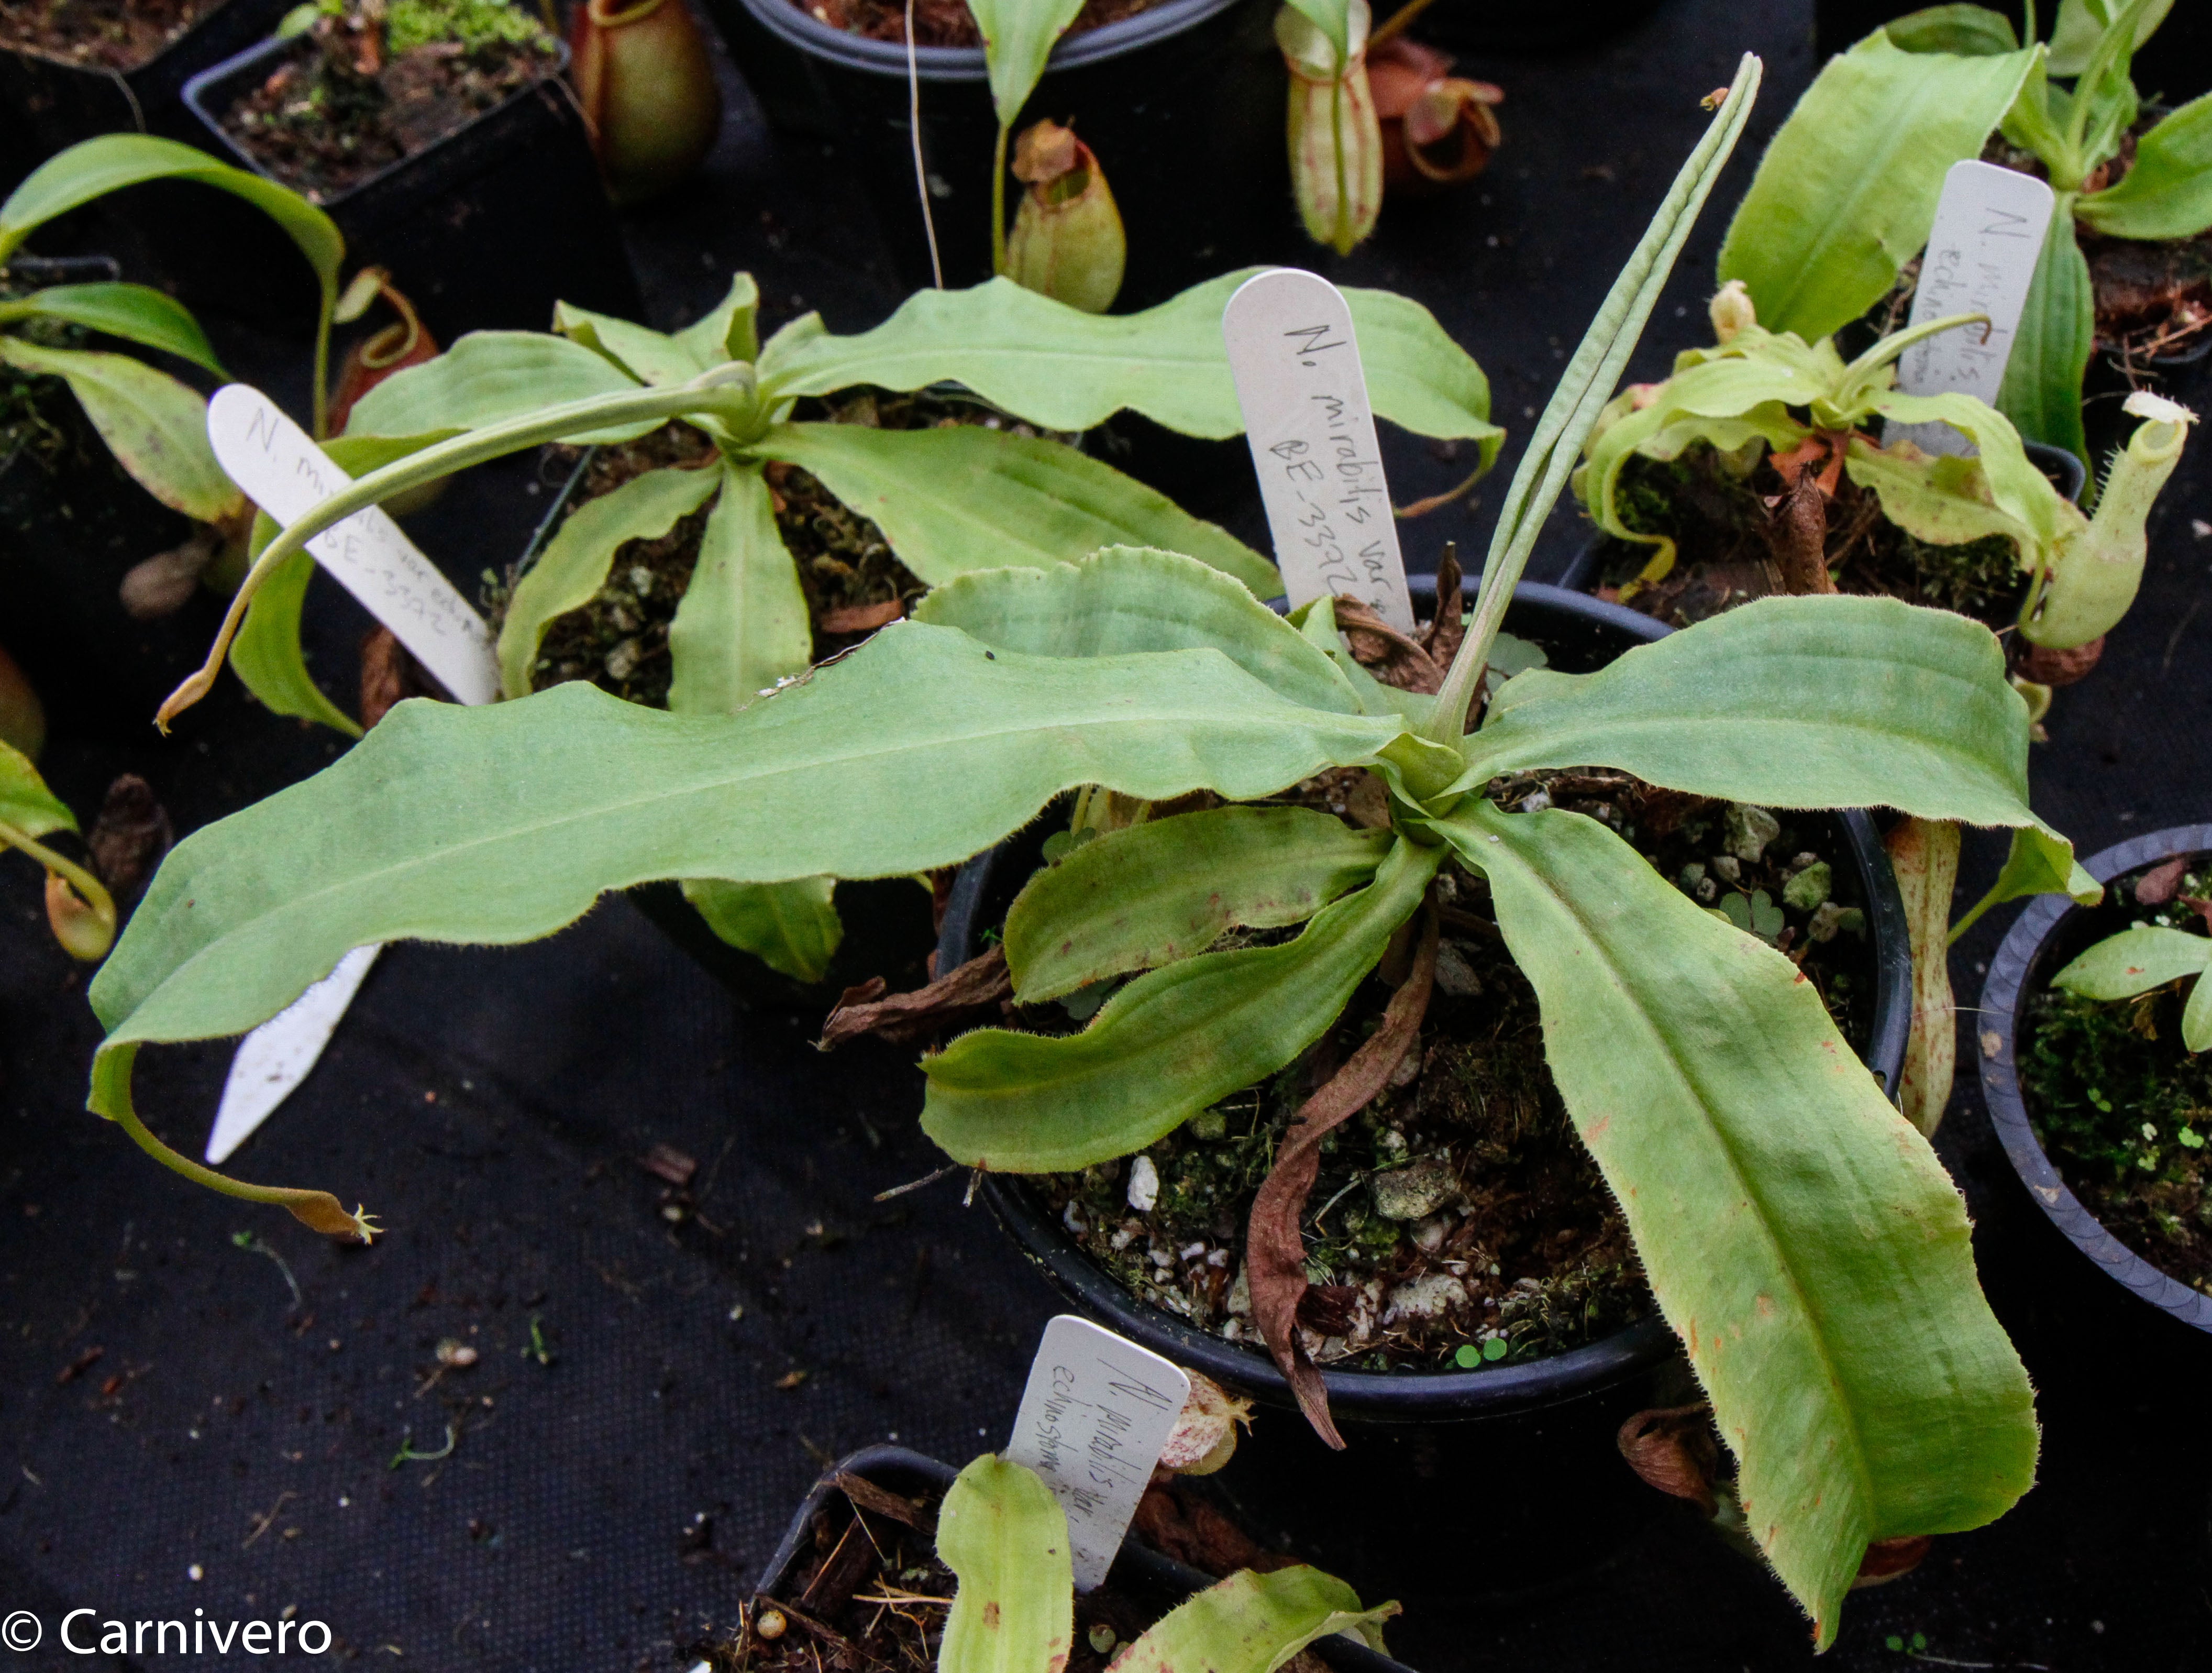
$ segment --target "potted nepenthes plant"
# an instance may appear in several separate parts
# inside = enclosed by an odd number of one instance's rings
[[[1924,1141],[1891,1106],[1790,955],[1694,900],[1597,818],[1504,790],[1572,766],[1744,810],[1893,807],[2014,830],[2013,893],[2087,885],[2024,800],[2028,721],[1985,628],[1882,599],[1769,599],[1638,647],[1590,676],[1531,667],[1479,703],[1511,587],[1748,113],[1759,69],[1750,58],[1574,357],[1509,490],[1473,615],[1432,696],[1382,684],[1343,652],[1332,609],[1286,621],[1221,570],[1176,553],[1115,546],[1076,563],[973,570],[933,590],[909,618],[732,714],[659,715],[577,681],[489,708],[405,702],[325,772],[196,834],[170,855],[91,991],[107,1031],[94,1067],[93,1105],[166,1166],[341,1237],[374,1230],[324,1190],[246,1184],[189,1162],[149,1131],[131,1101],[131,1066],[144,1044],[239,1032],[281,1011],[354,946],[396,937],[502,943],[550,934],[611,888],[667,877],[781,886],[813,877],[903,876],[946,867],[1001,842],[1067,792],[1108,799],[1129,818],[1043,876],[1106,877],[1108,889],[1060,891],[1006,959],[1012,998],[1115,983],[1086,1025],[1060,1034],[986,1026],[927,1058],[923,1127],[957,1163],[997,1172],[1067,1172],[1128,1157],[1285,1071],[1317,1082],[1244,1234],[1260,1333],[1318,1428],[1328,1425],[1324,1385],[1293,1325],[1307,1280],[1302,1224],[1320,1146],[1400,1074],[1438,976],[1446,874],[1463,910],[1484,906],[1540,1007],[1547,1070],[1621,1210],[1637,1257],[1736,1458],[1749,1531],[1827,1643],[1869,1542],[1974,1527],[2002,1512],[2032,1481],[2037,1441],[2027,1378],[1977,1287],[1963,1204]],[[431,472],[590,422],[599,429],[679,414],[758,435],[763,394],[854,375],[854,348],[813,338],[811,378],[763,362],[578,401],[562,414],[454,437],[364,477],[270,542],[240,597],[331,524]],[[1351,769],[1373,828],[1267,803],[1308,779]],[[1328,1068],[1307,1056],[1382,983],[1376,1031]],[[1292,928],[1293,939],[1212,942],[1238,922]],[[1170,860],[1133,879],[1115,861],[1164,839]],[[932,368],[991,394],[951,350]]]
[[[101,132],[140,131],[180,140],[191,137],[191,123],[180,96],[189,77],[250,45],[276,24],[291,0],[11,0],[0,9],[0,119],[11,117],[40,157]]]
[[[2147,392],[2129,398],[2137,431],[2112,462],[2094,516],[2074,503],[2081,482],[2069,454],[2033,456],[2003,415],[1965,392],[1911,397],[1893,388],[1896,357],[1915,342],[1960,326],[1962,319],[1943,319],[1891,334],[1847,364],[1830,338],[1812,343],[1760,324],[1741,281],[1730,281],[1711,305],[1717,346],[1683,351],[1667,381],[1629,386],[1611,402],[1591,434],[1575,487],[1601,535],[1577,579],[1654,617],[1681,625],[1766,594],[1866,593],[1959,611],[1996,628],[2012,628],[2014,668],[2039,718],[2053,687],[2082,678],[2134,598],[2147,551],[2146,523],[2155,497],[2174,471],[2195,415]],[[1874,424],[1945,423],[1975,446],[1966,458],[1927,453],[1908,438],[1886,444]]]
[[[629,701],[695,715],[738,710],[901,617],[926,590],[981,565],[1066,562],[1116,543],[1163,547],[1198,557],[1262,598],[1280,590],[1273,565],[1222,530],[1057,438],[1127,408],[1188,435],[1231,436],[1242,429],[1216,321],[1242,275],[1230,275],[1140,315],[1099,319],[1000,280],[961,293],[923,292],[872,332],[839,338],[810,314],[759,343],[753,281],[741,275],[717,309],[674,337],[562,304],[552,332],[467,335],[445,354],[391,375],[351,405],[338,461],[350,470],[411,453],[426,437],[469,432],[410,461],[418,485],[468,464],[551,441],[597,441],[522,563],[495,588],[502,690],[510,699],[570,680],[591,680]],[[778,997],[826,1001],[848,983],[919,964],[932,943],[929,894],[908,879],[858,884],[865,934],[842,960],[835,879],[825,874],[769,888],[700,879],[651,891],[643,901],[728,979]],[[1378,411],[1417,433],[1497,445],[1483,374],[1419,306],[1387,293],[1352,292]],[[298,642],[299,612],[313,563],[301,553],[253,593],[231,660],[269,708],[359,733],[307,676]]]
[[[995,273],[1022,278],[1067,301],[1139,309],[1164,301],[1207,274],[1274,257],[1293,246],[1281,133],[1281,77],[1266,0],[1166,0],[1087,6],[1080,0],[1026,6],[1000,0],[914,9],[896,0],[708,0],[741,70],[778,125],[819,134],[855,158],[907,285],[965,284]],[[1073,133],[1024,169],[1013,139],[1047,120]],[[1079,243],[1081,259],[1057,265],[1046,246]],[[1099,275],[1120,268],[1115,285]]]
[[[2157,115],[2142,107],[2129,66],[2166,9],[2154,0],[2062,0],[2049,42],[2021,41],[2006,14],[1974,5],[1942,5],[1887,25],[1827,64],[1772,141],[1722,247],[1719,277],[1744,281],[1764,324],[1812,342],[1838,331],[1881,302],[1926,240],[1948,168],[1978,156],[2047,178],[2057,196],[1997,405],[2024,437],[2091,456],[2083,420],[2083,380],[2095,347],[2153,382],[2160,362],[2212,347],[2212,97]]]
[[[1395,1602],[1365,1609],[1349,1585],[1307,1566],[1239,1567],[1218,1579],[1127,1538],[1103,1584],[1078,1597],[1073,1591],[1067,1518],[1046,1483],[1024,1466],[985,1453],[960,1471],[902,1447],[878,1445],[845,1457],[809,1493],[741,1617],[734,1640],[699,1646],[774,1673],[812,1673],[817,1654],[854,1651],[870,1664],[925,1673],[988,1673],[994,1669],[1061,1669],[1097,1673],[1122,1657],[1158,1673],[1270,1673],[1307,1651],[1337,1673],[1395,1673],[1400,1665],[1382,1653],[1383,1624],[1399,1611]]]
[[[319,1],[301,15],[306,27],[259,43],[195,76],[184,93],[208,145],[240,167],[289,186],[330,214],[358,259],[386,269],[441,341],[481,326],[542,327],[557,299],[629,315],[642,310],[578,101],[561,81],[568,53],[536,6],[505,0]],[[233,270],[216,276],[193,270],[184,277],[191,293],[244,313],[299,307],[276,279],[240,290]]]
[[[1390,991],[1371,982],[1294,1070],[1235,1092],[1127,1158],[1034,1177],[988,1172],[982,1193],[1024,1253],[1074,1303],[1115,1330],[1273,1407],[1219,1482],[1246,1517],[1311,1560],[1361,1582],[1386,1574],[1407,1594],[1449,1594],[1471,1560],[1498,1587],[1556,1576],[1562,1538],[1596,1561],[1659,1507],[1620,1464],[1613,1435],[1638,1413],[1695,1397],[1674,1336],[1652,1301],[1620,1210],[1545,1068],[1540,1005],[1502,942],[1481,883],[1449,866],[1422,1037],[1373,1101],[1323,1144],[1299,1217],[1310,1284],[1291,1315],[1348,1450],[1333,1453],[1306,1426],[1256,1320],[1251,1214],[1315,1077],[1354,1049]],[[1904,915],[1879,836],[1863,812],[1799,813],[1652,791],[1623,773],[1578,770],[1526,775],[1496,790],[1503,805],[1569,809],[1604,821],[1694,903],[1788,955],[1882,1087],[1897,1091],[1905,1045],[1911,974]],[[951,891],[934,990],[846,1005],[829,1019],[826,1042],[873,1026],[897,1040],[921,1024],[999,1019],[1012,964],[1030,966],[1031,928],[1058,892],[1095,886],[1097,863],[1172,868],[1186,822],[1155,813],[1124,831],[1130,808],[1093,793],[969,864]],[[1490,654],[1492,683],[1530,668],[1586,675],[1668,630],[1648,618],[1559,589],[1522,582]],[[1358,771],[1322,774],[1237,813],[1334,844],[1347,817],[1360,827],[1343,852],[1380,847],[1381,785]],[[1421,655],[1363,624],[1343,631],[1347,670],[1372,663],[1384,681],[1432,690],[1462,612],[1448,559],[1442,598],[1416,583]],[[1486,1484],[1482,1524],[1436,1551],[1407,1548],[1395,1506],[1464,1471]],[[1111,981],[1051,999],[1054,982],[1027,979],[1021,1026],[1060,1032],[1097,1010]],[[1284,940],[1249,909],[1220,946]],[[1322,637],[1340,602],[1313,606],[1305,630]],[[1203,912],[1178,931],[1204,943]]]
[[[171,295],[146,285],[118,282],[112,262],[39,260],[25,242],[53,219],[128,186],[165,179],[215,190],[191,192],[203,204],[228,193],[265,216],[307,257],[325,298],[316,368],[319,386],[343,245],[328,218],[289,191],[168,139],[114,134],[86,141],[43,164],[0,204],[0,586],[9,599],[0,636],[33,685],[74,723],[142,728],[161,697],[194,661],[207,624],[175,616],[205,587],[227,588],[243,571],[246,502],[216,463],[206,438],[204,396],[151,361],[156,356],[216,378],[223,371],[193,314]],[[128,346],[131,354],[98,345],[104,338]]]
[[[2212,827],[2191,826],[2148,834],[2092,856],[2083,865],[2107,890],[2102,904],[2084,907],[2051,899],[2031,902],[1994,956],[1982,995],[1978,1029],[1984,1098],[2004,1152],[2039,1207],[2063,1236],[2120,1285],[2181,1322],[2212,1331],[2212,1131],[2206,1082],[2212,1038],[2212,986],[2203,978],[2212,955],[2206,916],[2212,893]]]

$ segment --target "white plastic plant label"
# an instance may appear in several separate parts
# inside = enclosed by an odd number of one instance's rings
[[[381,508],[371,507],[309,540],[308,551],[461,703],[483,705],[497,699],[500,684],[492,636],[486,623]],[[353,949],[288,1008],[247,1033],[234,1056],[204,1154],[211,1165],[220,1165],[257,1129],[313,1068],[381,948],[371,944]],[[353,481],[271,399],[248,386],[233,384],[218,391],[208,404],[208,433],[219,464],[251,500],[280,523],[294,522]]]
[[[1004,1457],[1036,1472],[1060,1500],[1068,1518],[1075,1588],[1086,1592],[1103,1581],[1189,1392],[1189,1378],[1170,1361],[1081,1317],[1061,1314],[1046,1326]]]
[[[390,630],[459,703],[479,705],[496,700],[500,684],[492,636],[484,620],[380,508],[369,508],[312,538],[307,548],[320,564]],[[208,405],[208,434],[217,461],[249,498],[282,524],[294,522],[353,482],[271,399],[248,386],[233,384],[218,390]]]
[[[1257,275],[1235,291],[1224,310],[1221,329],[1279,567],[1292,607],[1340,593],[1358,598],[1393,626],[1409,633],[1416,624],[1349,306],[1335,285],[1304,270],[1279,269]]]
[[[330,975],[308,988],[288,1009],[248,1032],[235,1052],[204,1154],[209,1165],[221,1166],[312,1070],[382,947],[374,944],[355,948],[343,957]]]
[[[1960,392],[1995,405],[2054,205],[2053,190],[2042,179],[1971,159],[1949,169],[1923,261],[1911,316],[1913,325],[1962,313],[1986,313],[1991,323],[1956,328],[1914,345],[1899,360],[1898,387],[1915,396]],[[1964,435],[1939,422],[1887,427],[1885,441],[1908,438],[1929,453],[1965,455],[1974,451]]]

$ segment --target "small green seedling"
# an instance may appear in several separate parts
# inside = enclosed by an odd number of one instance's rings
[[[2105,939],[2078,956],[2052,978],[2052,986],[2087,999],[2106,1001],[2132,998],[2184,980],[2194,983],[2182,1016],[2183,1041],[2192,1055],[2212,1048],[2212,983],[2199,979],[2212,964],[2212,935],[2158,925],[2137,925]]]
[[[938,1673],[1030,1673],[1066,1666],[1073,1643],[1073,1568],[1067,1520],[1058,1500],[1034,1471],[988,1453],[968,1464],[945,1496],[937,1524],[937,1553],[959,1581],[937,1657]],[[1395,1602],[1366,1609],[1345,1583],[1310,1567],[1296,1566],[1262,1574],[1243,1570],[1188,1598],[1115,1657],[1147,1673],[1271,1673],[1316,1640],[1338,1633],[1380,1652],[1382,1623],[1400,1611]]]

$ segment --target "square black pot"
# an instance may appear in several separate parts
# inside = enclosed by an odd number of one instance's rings
[[[557,74],[521,91],[448,137],[320,204],[346,236],[349,267],[386,266],[442,344],[471,329],[546,329],[556,300],[634,319],[644,307],[576,103]],[[162,186],[161,202],[171,216],[189,217],[164,240],[188,300],[249,317],[312,324],[315,294],[304,262],[268,222],[250,210],[197,187]],[[268,174],[223,129],[222,118],[288,58],[313,50],[307,40],[267,40],[191,78],[182,95],[198,130],[194,142],[240,167]]]

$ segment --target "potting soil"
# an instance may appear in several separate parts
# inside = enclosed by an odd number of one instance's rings
[[[556,48],[532,8],[496,0],[462,0],[441,6],[427,0],[395,0],[386,16],[371,19],[359,4],[319,18],[309,34],[313,48],[285,62],[222,116],[226,131],[266,171],[318,204],[435,144],[554,70]]]
[[[0,45],[29,50],[69,63],[117,72],[136,70],[161,52],[222,0],[0,0]]]
[[[739,1008],[619,898],[546,942],[516,949],[393,946],[379,963],[314,1074],[232,1162],[240,1177],[324,1186],[366,1202],[391,1229],[372,1249],[345,1248],[166,1173],[81,1106],[95,1025],[80,970],[46,937],[37,868],[0,855],[0,1108],[12,1125],[0,1176],[0,1611],[32,1610],[44,1636],[15,1665],[82,1668],[58,1646],[64,1612],[130,1620],[323,1620],[353,1665],[486,1670],[688,1669],[699,1643],[732,1625],[801,1494],[830,1457],[891,1434],[954,1462],[1005,1439],[1041,1325],[1062,1306],[951,1178],[878,1202],[942,1164],[914,1123],[921,1093],[909,1055],[864,1043],[822,1056],[806,1021]],[[2208,1344],[2119,1292],[2053,1232],[2002,1162],[1978,1103],[1974,1019],[1964,1017],[1960,1091],[1936,1144],[1969,1197],[1984,1284],[2035,1378],[2044,1439],[2038,1487],[2000,1523],[1939,1541],[1915,1573],[1849,1599],[1837,1648],[1816,1664],[1803,1619],[1780,1589],[1677,1506],[1624,1539],[1558,1505],[1541,1585],[1506,1591],[1475,1571],[1391,1627],[1393,1651],[1432,1673],[1826,1669],[1908,1673],[1933,1663],[2170,1673],[2202,1667],[2212,1475],[2202,1418]],[[1558,374],[1746,46],[1765,54],[1768,80],[1753,130],[1687,250],[1628,374],[1649,380],[1698,338],[1724,212],[1810,71],[1808,4],[1672,0],[1632,32],[1560,58],[1481,58],[1468,68],[1510,93],[1505,148],[1467,192],[1389,210],[1376,239],[1350,259],[1308,259],[1340,283],[1389,285],[1423,301],[1484,365],[1509,441],[1498,476],[1402,532],[1419,569],[1449,536],[1479,554],[1522,442]],[[2144,592],[2090,678],[2060,693],[2033,761],[2036,806],[2083,849],[2203,817],[2212,772],[2212,476],[2186,464],[2153,522]],[[863,198],[839,155],[768,135],[731,79],[732,121],[696,193],[629,223],[655,325],[697,319],[739,268],[761,276],[768,329],[814,307],[842,332],[872,325],[896,301]],[[58,713],[45,766],[58,794],[87,815],[119,771],[139,772],[185,834],[323,765],[344,742],[258,709],[228,680],[169,737],[96,742]],[[546,502],[523,461],[464,478],[414,531],[466,589],[520,551]],[[156,1130],[196,1152],[218,1099],[230,1044],[149,1049],[137,1068],[140,1105]],[[343,697],[366,618],[326,583],[309,597],[310,668]],[[1479,1473],[1390,1505],[1411,1541],[1451,1541],[1490,1508]],[[211,321],[232,370],[304,410],[301,346]],[[1458,484],[1468,456],[1385,430],[1393,494],[1407,502]],[[1954,949],[1954,983],[1968,995],[2014,909],[2000,910]],[[1549,526],[1534,573],[1557,575],[1588,530],[1565,505]],[[1996,875],[2002,839],[1969,832],[1962,902]],[[1235,532],[1266,539],[1249,504]]]

